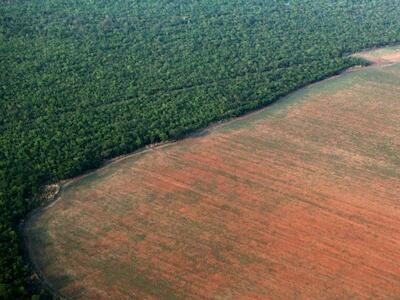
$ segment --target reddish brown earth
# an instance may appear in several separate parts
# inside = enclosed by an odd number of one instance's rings
[[[384,299],[400,299],[400,65],[361,69],[309,87],[256,114],[211,129],[203,136],[190,138],[166,147],[146,152],[107,166],[65,187],[60,199],[51,206],[31,218],[26,227],[32,257],[41,273],[61,294],[74,299]]]
[[[362,52],[356,55],[356,56],[360,56],[366,59],[379,66],[386,65],[394,64],[400,62],[400,48],[399,46],[397,47],[387,48],[383,48],[372,51],[368,51]]]

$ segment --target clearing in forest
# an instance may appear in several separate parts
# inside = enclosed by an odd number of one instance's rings
[[[400,64],[386,63],[364,68],[313,85],[295,93],[259,112],[208,130],[204,134],[118,161],[79,179],[64,187],[60,199],[31,218],[25,228],[31,256],[43,276],[61,294],[74,299],[375,299],[400,299]],[[400,57],[397,48],[369,53],[367,57],[379,62],[383,59],[399,63]]]

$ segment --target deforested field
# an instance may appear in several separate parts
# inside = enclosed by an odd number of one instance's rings
[[[393,46],[400,43],[400,0],[120,0],[0,0],[0,299],[44,299],[46,294],[24,254],[21,225],[32,211],[45,204],[49,187],[103,166],[105,162],[140,150],[151,145],[182,139],[213,124],[235,118],[265,107],[301,88],[338,74],[352,67],[365,65],[365,61],[351,55],[375,47]],[[103,287],[110,292],[109,283]],[[210,136],[217,134],[214,128]],[[159,288],[162,295],[165,288]]]
[[[32,258],[44,278],[62,295],[77,299],[400,299],[400,84],[400,52],[397,48],[364,54],[378,63],[374,66],[355,70],[298,91],[262,111],[208,130],[182,141],[144,152],[116,162],[68,184],[57,201],[31,218],[25,228]]]

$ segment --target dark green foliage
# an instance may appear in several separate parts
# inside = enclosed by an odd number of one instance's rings
[[[361,61],[345,57],[349,53],[368,47],[393,43],[400,40],[400,7],[397,0],[234,0],[149,0],[145,1],[129,0],[0,0],[0,296],[4,298],[19,298],[28,297],[23,284],[29,273],[21,258],[20,239],[15,230],[17,222],[30,210],[38,205],[37,197],[43,184],[74,176],[99,165],[105,159],[134,150],[147,144],[177,138],[216,121],[235,116],[266,105],[286,94],[309,83],[329,76]]]

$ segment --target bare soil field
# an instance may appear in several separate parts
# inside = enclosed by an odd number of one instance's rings
[[[203,134],[110,164],[64,187],[59,200],[27,220],[25,229],[31,256],[42,276],[61,294],[72,299],[381,299],[400,299],[400,63],[400,56],[397,48],[376,51],[363,56],[377,60],[390,60],[392,64],[360,69],[311,86],[295,93],[261,111],[223,125],[211,128]]]
[[[386,65],[398,63],[400,62],[400,46],[396,46],[398,47],[382,48],[371,51],[367,51],[356,54],[356,56],[360,56],[370,61],[376,65]]]

